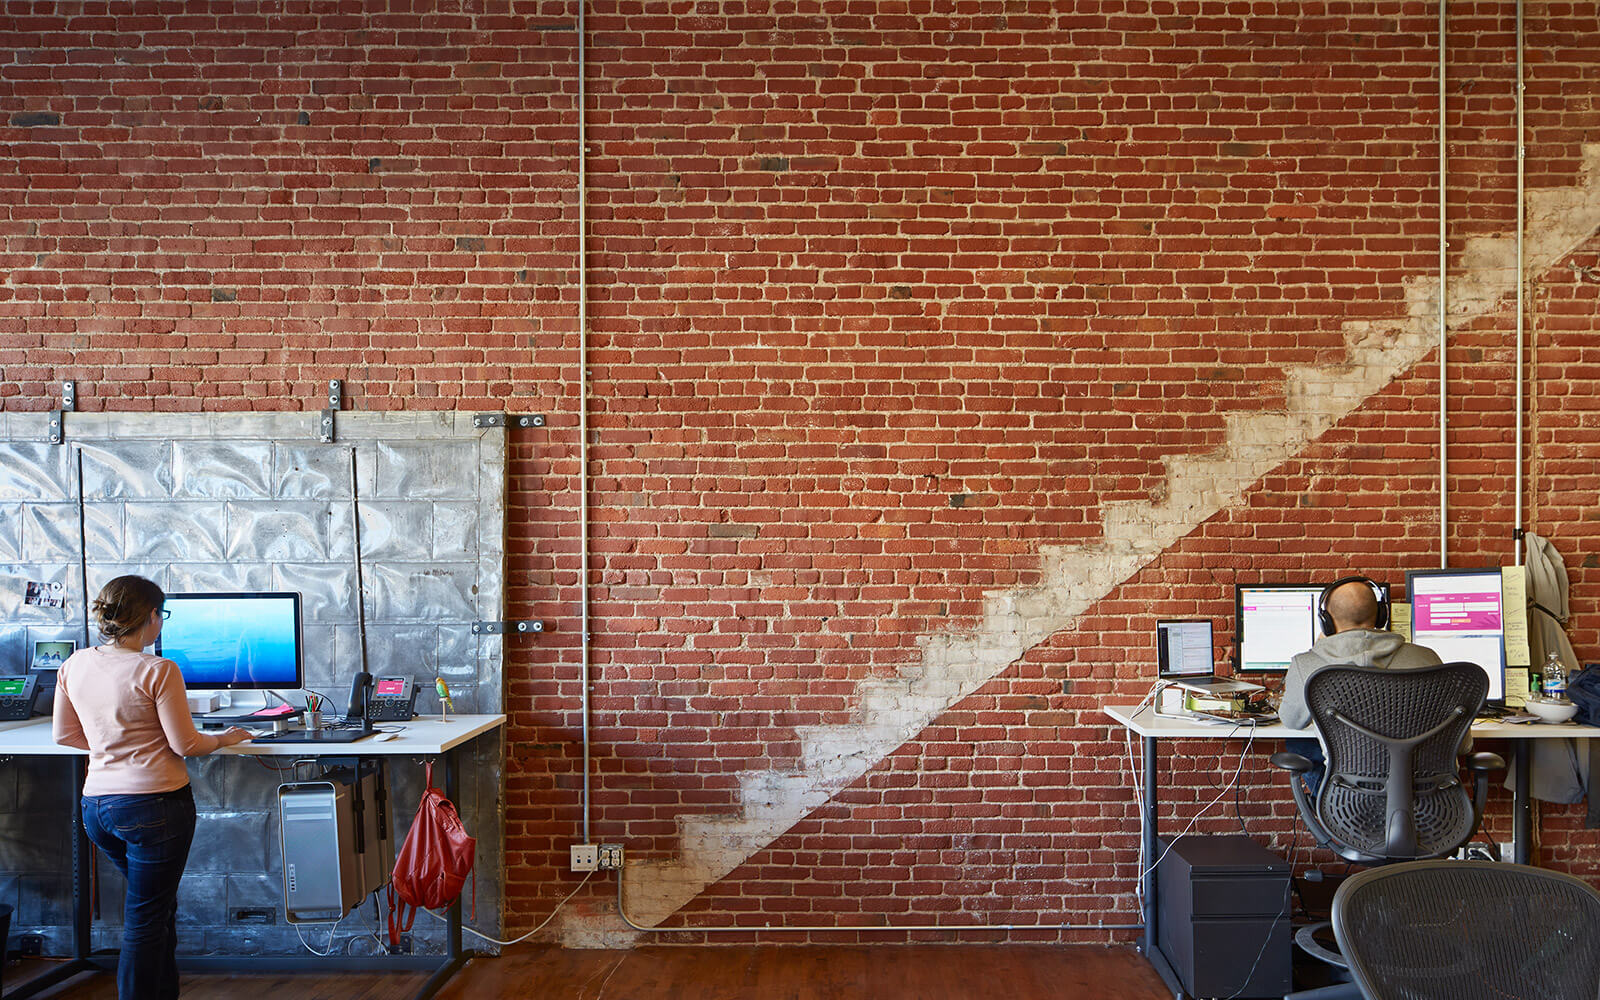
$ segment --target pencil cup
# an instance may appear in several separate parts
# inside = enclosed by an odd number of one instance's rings
[[[322,713],[319,711],[307,711],[304,716],[305,722],[305,728],[311,730],[318,730],[322,728]]]

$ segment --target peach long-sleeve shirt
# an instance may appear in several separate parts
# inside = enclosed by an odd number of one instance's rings
[[[171,660],[110,645],[81,650],[64,661],[57,676],[52,732],[57,743],[89,751],[90,759],[83,795],[145,794],[172,791],[189,784],[183,757],[212,753],[220,744],[217,737],[201,733],[194,727],[180,670]]]

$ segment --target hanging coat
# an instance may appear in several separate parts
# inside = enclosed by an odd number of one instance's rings
[[[1550,650],[1557,652],[1569,677],[1578,671],[1579,663],[1564,628],[1569,613],[1567,572],[1560,555],[1550,541],[1534,533],[1525,534],[1528,611],[1528,632],[1531,661],[1535,669],[1541,669]],[[1530,792],[1536,798],[1557,803],[1574,803],[1584,799],[1589,780],[1589,740],[1559,739],[1531,740],[1530,767]]]

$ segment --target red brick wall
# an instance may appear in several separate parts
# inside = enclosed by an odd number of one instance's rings
[[[1035,579],[1040,545],[1097,538],[1101,503],[1161,492],[1167,455],[1217,447],[1229,412],[1282,406],[1285,366],[1342,360],[1342,321],[1403,315],[1405,281],[1432,273],[1436,248],[1436,55],[1432,9],[1387,4],[949,3],[597,5],[589,11],[589,255],[594,495],[595,839],[624,841],[633,857],[671,856],[676,816],[730,810],[741,770],[797,767],[794,726],[852,720],[858,682],[916,662],[918,637],[975,622],[984,591]],[[551,619],[557,630],[508,650],[508,923],[529,926],[570,888],[565,849],[578,835],[575,8],[559,3],[325,3],[140,5],[0,3],[0,401],[8,411],[51,409],[59,379],[76,379],[83,409],[319,409],[325,379],[344,378],[355,407],[549,411],[548,429],[513,435],[509,523],[512,612]],[[1208,613],[1229,632],[1232,582],[1362,571],[1391,578],[1438,562],[1436,366],[1421,364],[993,682],[694,904],[708,918],[1129,922],[1136,828],[1120,737],[1095,707],[1145,690],[1154,617]],[[1597,477],[1595,241],[1535,278],[1528,526],[1554,536],[1570,562],[1579,656],[1600,660]],[[1508,307],[1455,336],[1450,353],[1450,558],[1457,565],[1510,561],[1512,313]],[[1452,267],[1471,237],[1508,233],[1514,214],[1510,0],[1452,7],[1449,101]],[[1579,4],[1529,3],[1528,176],[1539,187],[1580,184],[1581,143],[1600,140],[1594,103],[1600,31]],[[1240,782],[1196,829],[1248,829],[1287,851],[1297,824],[1257,746]],[[1232,775],[1236,753],[1185,744],[1172,759],[1182,822]],[[1581,871],[1596,838],[1567,807],[1547,809],[1547,857]]]

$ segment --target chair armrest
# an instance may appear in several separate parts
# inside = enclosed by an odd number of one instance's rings
[[[1466,765],[1473,773],[1473,816],[1472,831],[1467,835],[1469,839],[1480,827],[1487,797],[1489,772],[1493,770],[1503,770],[1506,766],[1503,758],[1495,754],[1484,752],[1467,754]]]
[[[1486,772],[1496,770],[1504,770],[1506,766],[1504,759],[1496,754],[1485,752],[1477,752],[1467,755],[1466,762],[1467,769],[1477,772]]]
[[[1288,751],[1280,751],[1271,755],[1269,759],[1271,764],[1278,768],[1300,774],[1310,771],[1315,766],[1312,761],[1300,754]]]

